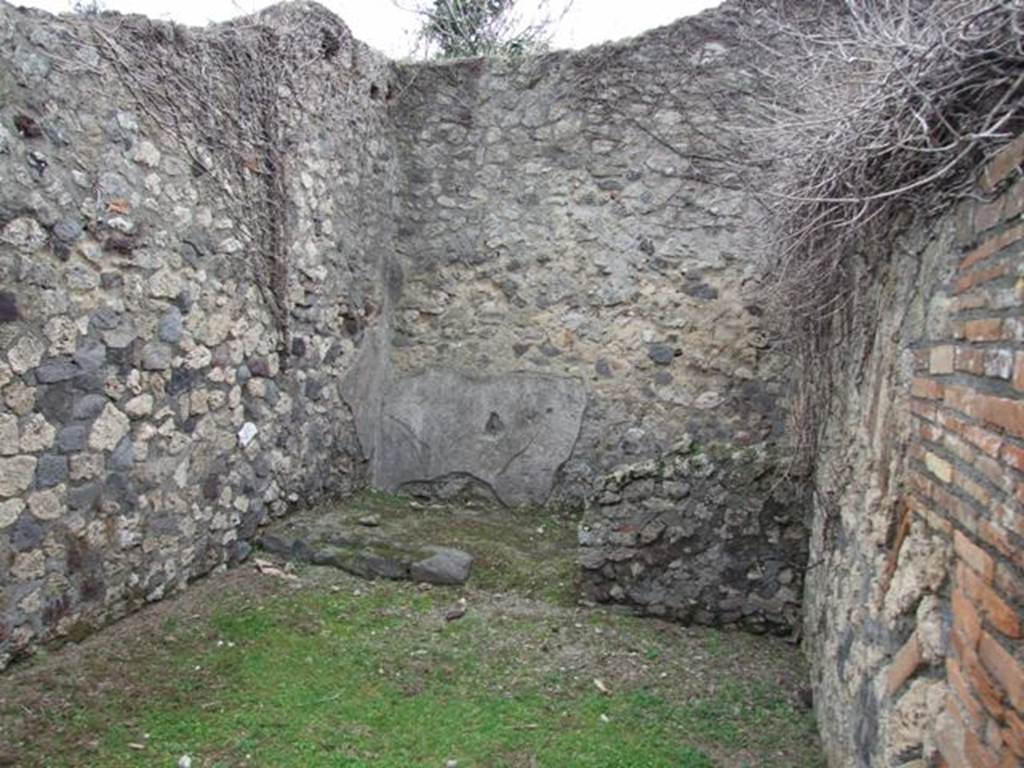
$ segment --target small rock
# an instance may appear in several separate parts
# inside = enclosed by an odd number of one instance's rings
[[[662,343],[652,343],[648,345],[648,357],[657,365],[670,365],[674,359],[675,351],[670,345]]]
[[[464,598],[460,598],[457,604],[448,610],[445,615],[445,622],[451,622],[460,619],[465,616],[467,609],[467,602]]]
[[[164,314],[159,321],[158,330],[158,335],[161,341],[171,344],[175,344],[181,341],[184,333],[184,327],[182,315],[179,309],[175,307]]]
[[[34,118],[24,114],[17,114],[13,120],[15,128],[22,137],[27,138],[40,138],[43,134],[42,128]]]
[[[113,405],[108,403],[93,425],[89,435],[88,443],[90,448],[98,451],[113,450],[130,429],[129,419]]]
[[[242,447],[246,447],[256,436],[258,432],[256,425],[251,422],[246,422],[239,431],[238,436],[239,443]]]
[[[470,554],[456,549],[440,547],[432,547],[435,554],[430,557],[412,564],[410,574],[413,581],[444,585],[456,585],[463,584],[469,577],[473,559]]]
[[[368,527],[378,527],[381,521],[379,515],[373,514],[369,515],[366,515],[358,519],[358,524]]]
[[[157,343],[147,343],[142,351],[142,366],[144,370],[151,370],[156,371],[169,369],[171,366],[171,351],[167,346]]]
[[[82,227],[80,221],[74,218],[65,218],[58,221],[53,227],[53,234],[55,238],[62,242],[70,244],[78,240],[82,233]]]

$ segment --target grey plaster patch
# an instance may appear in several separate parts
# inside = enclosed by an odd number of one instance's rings
[[[390,383],[384,394],[379,428],[373,448],[372,475],[374,485],[393,492],[408,483],[420,483],[460,473],[467,474],[490,486],[499,500],[511,505],[544,503],[550,494],[557,470],[569,458],[579,434],[588,395],[577,379],[519,373],[477,379],[456,371],[436,370]]]

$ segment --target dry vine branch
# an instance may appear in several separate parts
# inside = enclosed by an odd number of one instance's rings
[[[772,234],[765,253],[771,303],[796,360],[793,437],[801,465],[813,467],[838,373],[852,367],[850,337],[871,340],[878,313],[870,291],[876,275],[892,254],[893,238],[912,216],[937,216],[971,193],[976,171],[996,149],[1024,129],[1024,4],[1019,0],[946,0],[937,3],[914,0],[847,0],[843,12],[817,34],[780,24],[790,37],[784,78],[766,71],[780,97],[763,107],[760,133],[776,143],[781,168],[776,185],[762,196],[765,230]],[[792,48],[800,52],[793,67]]]
[[[72,47],[95,50],[109,63],[146,118],[175,142],[192,164],[192,173],[210,180],[229,203],[249,266],[279,329],[278,348],[288,350],[288,186],[285,111],[322,110],[340,87],[341,77],[301,76],[311,64],[331,59],[352,39],[346,27],[317,6],[307,5],[294,13],[279,9],[200,30],[134,16],[104,14],[72,27]]]

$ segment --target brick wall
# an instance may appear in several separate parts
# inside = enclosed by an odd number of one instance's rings
[[[1024,765],[1024,647],[1021,618],[1024,601],[1024,341],[1024,182],[1018,173],[1024,154],[1024,135],[1007,146],[983,171],[980,186],[984,199],[965,204],[959,214],[957,238],[963,253],[945,288],[949,317],[915,349],[915,373],[910,390],[914,426],[909,451],[907,517],[920,516],[931,529],[953,540],[954,563],[949,579],[952,626],[945,669],[949,690],[933,734],[943,766],[981,768]],[[897,697],[915,675],[925,671],[916,632],[893,658],[888,674],[888,692]],[[897,534],[893,547],[895,557],[902,538]]]

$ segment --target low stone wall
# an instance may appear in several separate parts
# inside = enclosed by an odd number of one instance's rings
[[[623,465],[603,477],[589,501],[579,534],[582,593],[591,600],[631,605],[647,614],[712,625],[737,625],[755,632],[789,633],[799,625],[807,549],[807,496],[791,483],[782,480],[767,444],[741,448],[719,445],[702,447],[685,438],[659,458]]]

